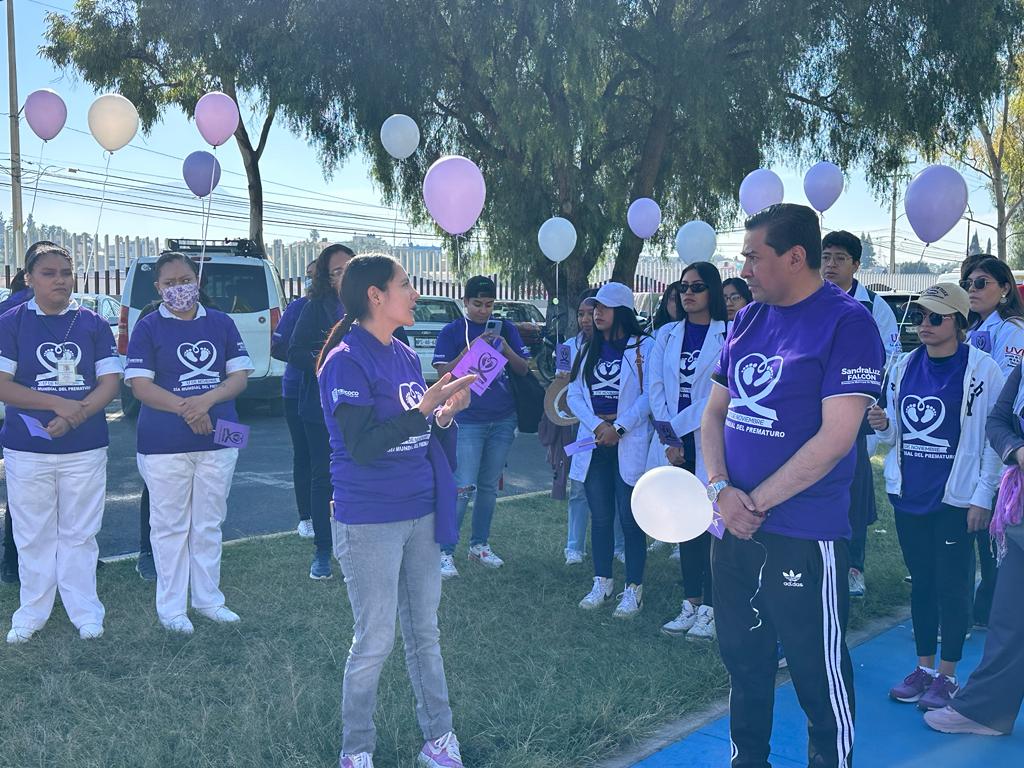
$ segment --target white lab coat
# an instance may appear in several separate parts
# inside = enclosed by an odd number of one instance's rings
[[[669,329],[664,333],[659,333],[650,366],[649,400],[652,417],[657,421],[669,421],[678,437],[694,432],[696,447],[695,468],[697,477],[706,482],[706,473],[701,448],[700,423],[713,386],[711,376],[725,342],[728,325],[723,321],[712,321],[700,351],[693,385],[691,391],[691,404],[680,413],[678,406],[680,387],[679,367],[685,330],[685,320],[668,324],[659,330]],[[655,430],[649,447],[646,470],[668,465],[664,446]]]
[[[650,336],[631,337],[624,354],[621,371],[618,415],[616,422],[627,430],[618,443],[619,471],[624,482],[633,487],[644,472],[652,431],[648,394],[651,365],[655,342]],[[569,386],[567,402],[574,415],[580,419],[578,439],[590,438],[603,420],[593,410],[589,388],[581,365],[579,373]],[[588,451],[575,455],[570,470],[570,479],[585,481],[593,452]],[[642,359],[643,381],[642,390],[637,366],[638,355]]]

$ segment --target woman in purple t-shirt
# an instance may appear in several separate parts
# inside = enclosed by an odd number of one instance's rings
[[[237,422],[234,400],[245,389],[253,365],[231,316],[201,304],[198,269],[193,261],[180,253],[163,253],[155,264],[155,286],[163,301],[158,308],[138,321],[129,340],[125,377],[141,405],[137,430],[137,464],[150,494],[152,548],[157,574],[156,608],[161,625],[172,631],[190,635],[194,628],[187,614],[187,599],[190,586],[193,609],[217,623],[236,623],[240,618],[227,607],[219,586],[223,523],[238,449],[214,442],[214,428],[218,421]]]
[[[340,290],[346,317],[333,328],[318,361],[319,390],[330,436],[334,509],[333,548],[344,575],[355,626],[343,681],[341,768],[371,767],[376,735],[373,719],[380,673],[394,645],[396,612],[400,620],[409,672],[418,704],[417,714],[425,742],[417,759],[419,765],[447,768],[462,767],[440,650],[437,611],[441,594],[440,541],[449,541],[455,530],[456,491],[452,467],[456,434],[453,418],[470,403],[468,387],[473,375],[452,381],[449,373],[426,389],[416,353],[393,336],[398,328],[411,324],[418,294],[402,266],[388,256],[371,255],[354,258],[348,265]]]
[[[14,534],[20,553],[20,606],[13,616],[7,643],[25,643],[48,621],[58,589],[67,613],[83,640],[102,636],[105,611],[96,593],[97,534],[101,525],[105,497],[108,433],[104,409],[117,393],[121,366],[109,326],[102,318],[70,299],[74,284],[72,256],[57,245],[37,249],[26,261],[25,274],[35,297],[0,318],[0,398],[7,406],[2,439],[10,506],[17,511]]]

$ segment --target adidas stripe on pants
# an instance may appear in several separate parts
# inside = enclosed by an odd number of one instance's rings
[[[754,540],[739,540],[726,531],[723,540],[714,542],[712,556],[716,627],[721,656],[731,678],[730,723],[732,746],[732,768],[768,768],[777,668],[776,640],[783,644],[796,693],[808,720],[808,766],[827,768],[851,767],[854,730],[854,699],[852,666],[845,639],[849,602],[847,578],[849,557],[847,542],[802,540],[759,531]]]

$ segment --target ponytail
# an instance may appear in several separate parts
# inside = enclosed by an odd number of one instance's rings
[[[332,328],[321,350],[316,363],[316,370],[318,374],[331,350],[338,346],[351,329],[356,320],[355,316],[347,311],[342,320],[336,323]]]
[[[384,255],[375,254],[354,257],[347,265],[340,287],[340,300],[346,311],[342,320],[335,324],[322,348],[316,364],[316,371],[319,373],[330,351],[339,345],[355,323],[370,316],[370,311],[368,291],[372,285],[385,292],[398,264],[392,257]]]

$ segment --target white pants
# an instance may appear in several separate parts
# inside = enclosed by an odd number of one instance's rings
[[[215,608],[225,604],[224,596],[219,588],[222,541],[221,527],[226,515],[227,500],[239,449],[216,450],[171,454],[137,455],[137,464],[150,494],[151,540],[157,576],[156,603],[158,617],[163,623],[186,612],[189,587],[191,582],[191,603],[195,609]]]
[[[14,511],[12,517],[14,538],[19,552],[20,606],[12,618],[12,626],[38,630],[50,617],[58,588],[68,617],[76,627],[104,622],[105,610],[97,595],[96,576],[98,549],[96,538],[102,523],[106,486],[107,448],[102,448],[67,454],[47,454],[4,449],[9,509]]]

